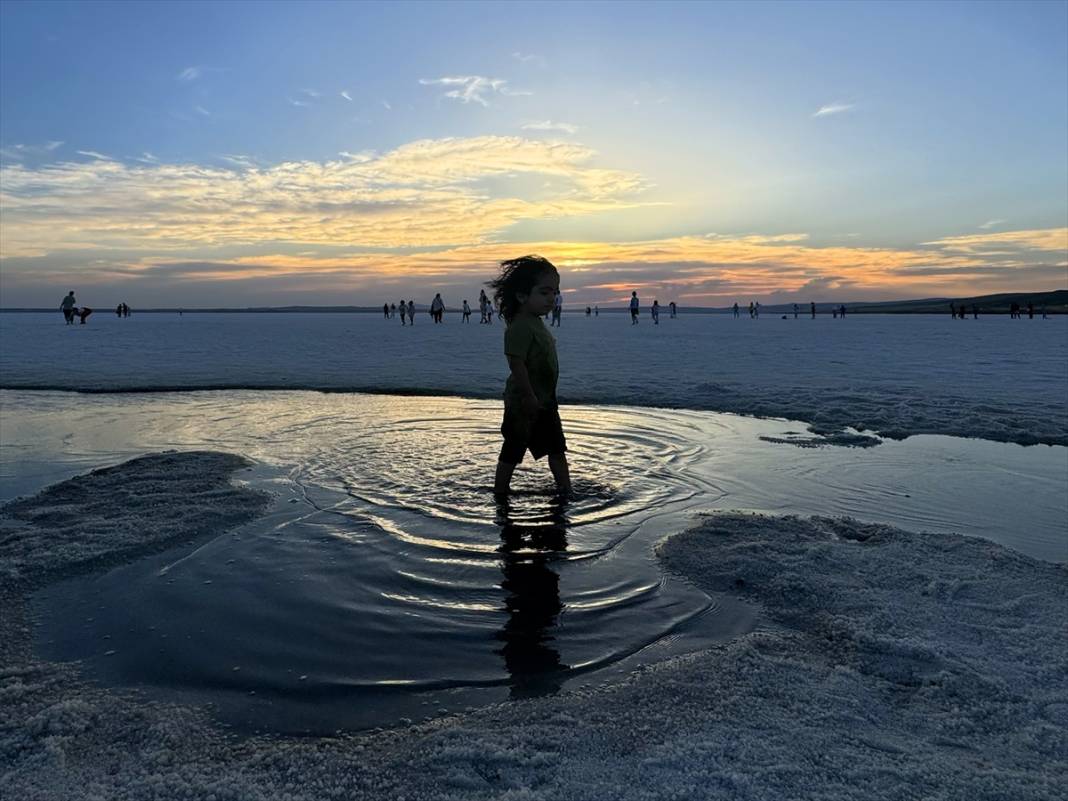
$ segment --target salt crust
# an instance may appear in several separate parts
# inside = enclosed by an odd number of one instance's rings
[[[1016,321],[1000,315],[956,322],[947,315],[860,315],[846,319],[734,320],[722,315],[683,315],[658,326],[631,326],[622,314],[588,319],[567,312],[561,328],[555,330],[561,365],[559,396],[562,403],[688,408],[806,421],[826,444],[873,444],[841,438],[844,428],[872,431],[894,440],[918,434],[942,434],[1018,443],[1068,445],[1068,318]],[[462,325],[451,312],[442,326],[426,325],[422,313],[415,328],[371,314],[138,314],[126,321],[103,315],[86,326],[64,326],[58,311],[51,314],[0,314],[0,333],[20,346],[0,349],[0,388],[96,391],[223,389],[299,389],[499,398],[507,372],[501,353],[501,326]]]
[[[547,697],[491,707],[414,726],[316,739],[234,738],[213,725],[204,710],[145,701],[132,691],[105,690],[87,683],[73,666],[42,662],[30,655],[23,607],[27,592],[76,566],[134,556],[129,537],[118,533],[111,553],[104,520],[86,520],[92,503],[99,518],[123,509],[129,529],[150,532],[157,516],[218,515],[218,533],[263,501],[227,483],[237,458],[203,453],[151,456],[57,485],[37,497],[0,508],[0,522],[19,516],[18,538],[0,538],[0,561],[6,572],[0,631],[0,797],[34,799],[243,799],[628,799],[1061,799],[1068,782],[1068,639],[1063,624],[1068,594],[1066,567],[1037,561],[986,541],[958,536],[922,535],[856,521],[720,514],[660,544],[662,562],[709,592],[735,592],[762,604],[767,620],[755,632],[718,647],[642,669],[615,686],[582,688]],[[57,532],[44,510],[67,498],[67,512],[97,532],[87,550],[68,539],[57,555],[29,540]],[[153,506],[135,506],[120,492],[148,472],[173,485]],[[95,477],[94,497],[72,500]]]

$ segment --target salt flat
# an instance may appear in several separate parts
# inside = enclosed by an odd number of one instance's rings
[[[653,326],[647,314],[636,327],[620,314],[603,314],[596,319],[566,312],[557,339],[561,365],[561,402],[692,408],[803,420],[826,432],[849,427],[872,430],[889,437],[936,433],[1030,444],[1068,444],[1068,317],[1014,321],[1002,315],[955,321],[947,315],[854,315],[843,320],[769,317],[734,319],[725,315],[682,315]],[[414,328],[375,314],[137,314],[125,320],[100,311],[84,326],[64,326],[59,311],[53,314],[0,314],[0,387],[96,390],[137,390],[205,388],[299,388],[500,397],[506,375],[499,325],[462,324],[458,314],[449,314],[440,326],[421,313]]]

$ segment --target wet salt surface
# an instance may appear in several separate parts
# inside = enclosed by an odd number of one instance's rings
[[[247,454],[261,464],[244,479],[272,490],[279,500],[270,515],[192,551],[166,553],[96,576],[54,585],[35,598],[39,648],[51,659],[82,659],[87,670],[107,683],[142,686],[169,697],[216,703],[221,719],[240,727],[294,732],[380,725],[492,700],[553,692],[567,682],[595,681],[639,663],[698,648],[752,627],[752,612],[665,575],[652,553],[653,543],[688,526],[697,510],[738,508],[786,513],[848,515],[920,529],[978,534],[1045,559],[1064,560],[1068,450],[922,436],[869,448],[802,448],[761,439],[791,439],[799,424],[710,413],[598,407],[564,408],[577,494],[566,506],[552,499],[545,463],[516,475],[521,492],[507,508],[495,505],[488,487],[498,445],[499,403],[455,399],[247,392],[106,396],[5,392],[3,498],[86,470],[154,450],[208,447]]]

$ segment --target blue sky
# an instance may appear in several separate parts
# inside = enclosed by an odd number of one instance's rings
[[[356,303],[386,294],[476,283],[489,264],[529,247],[576,269],[565,285],[576,301],[612,302],[630,282],[707,304],[752,296],[771,299],[820,292],[843,299],[1065,287],[1068,274],[1068,3],[961,3],[109,3],[5,2],[0,5],[0,150],[4,171],[0,288],[6,306],[50,302],[57,281],[195,306],[223,296],[230,302],[336,302],[340,292]]]

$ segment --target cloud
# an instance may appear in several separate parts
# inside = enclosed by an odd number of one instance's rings
[[[977,226],[979,229],[988,230],[995,227],[1008,222],[1007,220],[1003,219],[993,219]]]
[[[0,158],[7,160],[16,160],[20,161],[26,158],[45,157],[66,143],[58,140],[53,140],[40,145],[15,144],[10,146],[0,148]]]
[[[176,77],[177,80],[184,82],[191,82],[201,77],[204,73],[204,68],[199,66],[190,66],[182,70]]]
[[[220,157],[238,169],[189,164],[162,164],[144,159],[125,164],[85,150],[98,161],[56,163],[33,169],[17,162],[0,168],[4,216],[3,255],[72,249],[114,248],[180,251],[195,247],[250,246],[276,242],[379,248],[421,248],[490,241],[518,221],[574,217],[643,205],[636,197],[646,184],[635,173],[590,166],[595,152],[578,144],[490,136],[416,141],[384,153],[346,151],[338,160],[289,162],[264,167],[243,154]],[[549,177],[553,188],[532,199],[523,196],[520,181],[511,189],[510,177],[522,175]],[[493,192],[487,189],[488,180],[495,179]]]
[[[540,66],[546,66],[546,59],[540,55],[534,54],[526,54],[516,51],[511,54],[514,59],[522,63],[534,63]]]
[[[353,99],[347,90],[345,91],[341,91],[340,94],[341,97],[352,103]]]
[[[1068,252],[1068,227],[1058,229],[1035,229],[942,238],[921,244],[935,247],[951,252],[974,255],[991,255],[992,248],[998,255],[1031,251],[1062,253]]]
[[[455,87],[446,92],[443,96],[458,100],[464,104],[477,103],[485,107],[489,107],[488,95],[497,94],[509,96],[519,96],[532,94],[530,92],[510,89],[507,80],[480,76],[450,76],[433,79],[420,79],[419,84],[428,86],[437,85],[449,87]]]
[[[198,105],[195,107],[195,111],[199,114],[203,116],[211,116],[211,112],[202,106]]]
[[[388,111],[392,110],[392,106],[391,105],[388,101],[382,99],[381,103],[384,108]]]
[[[154,164],[159,162],[159,158],[147,151],[142,153],[141,157],[135,157],[134,160],[142,163],[149,164]]]
[[[578,126],[569,123],[561,122],[554,122],[549,119],[544,121],[534,121],[525,123],[520,127],[525,130],[550,131],[558,131],[570,134],[574,134],[579,130]]]
[[[87,150],[77,150],[76,154],[86,156],[97,160],[106,161],[114,161],[110,157],[95,151]]]
[[[289,104],[295,107],[307,107],[311,104],[306,101],[293,98],[289,97],[287,100]]]
[[[843,113],[854,108],[854,104],[837,102],[822,106],[811,116],[815,118]]]

